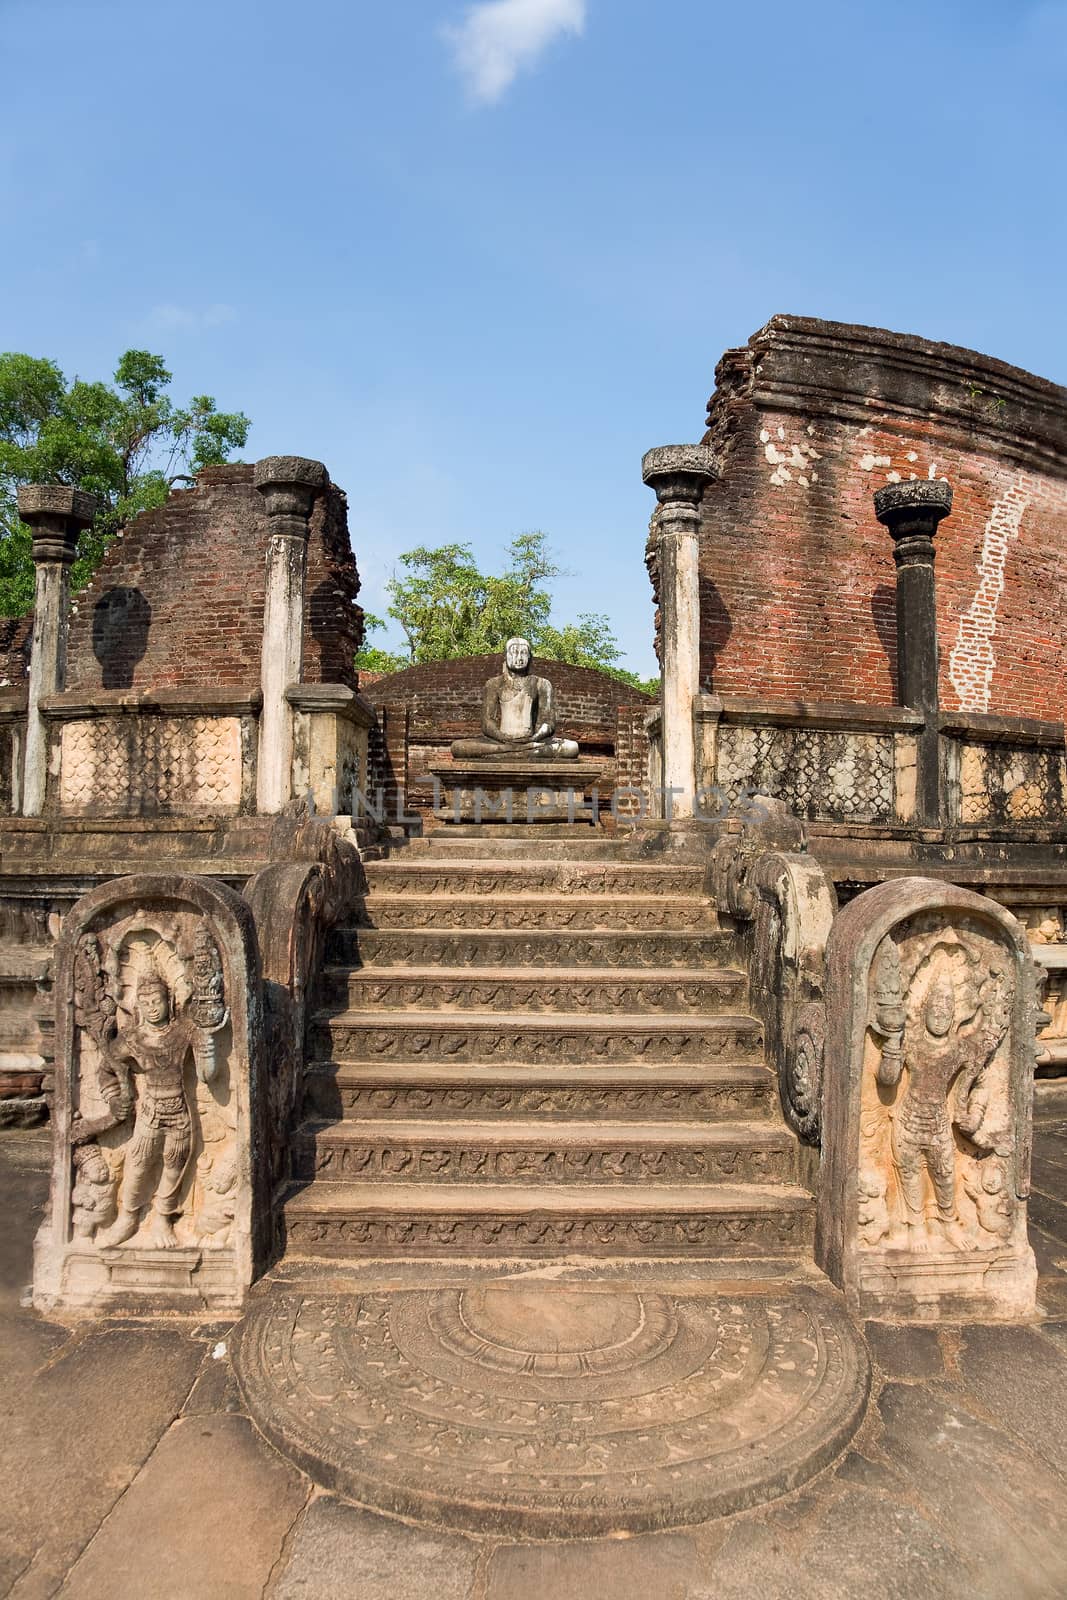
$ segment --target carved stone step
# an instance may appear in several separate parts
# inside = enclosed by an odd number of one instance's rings
[[[597,1014],[472,1014],[406,1013],[395,1017],[385,1012],[373,1018],[352,1012],[333,1015],[319,1013],[312,1030],[313,1054],[336,1061],[423,1061],[455,1064],[525,1062],[535,1066],[630,1063],[694,1063],[761,1060],[762,1030],[756,1019],[740,1015],[632,1017]]]
[[[644,1123],[516,1121],[510,1123],[370,1121],[304,1125],[294,1143],[294,1177],[391,1183],[524,1184],[648,1184],[788,1183],[796,1179],[796,1140],[785,1128],[763,1123]]]
[[[427,897],[404,894],[388,894],[378,891],[369,896],[357,912],[358,925],[385,928],[546,929],[584,931],[714,929],[719,925],[713,904],[697,894],[672,896],[527,894],[515,895],[439,894]]]
[[[763,1064],[691,1067],[574,1067],[563,1070],[519,1065],[458,1067],[392,1062],[383,1067],[314,1063],[304,1084],[309,1115],[320,1118],[439,1118],[445,1123],[454,1118],[512,1118],[550,1115],[559,1118],[603,1118],[611,1120],[743,1120],[779,1118],[777,1081]]]
[[[367,866],[367,877],[372,893],[408,893],[416,895],[458,894],[486,895],[548,893],[562,894],[699,895],[702,891],[704,874],[700,868],[690,866],[574,860],[480,860],[460,861],[391,859]]]
[[[746,975],[736,970],[651,969],[628,973],[610,969],[589,968],[579,973],[567,968],[545,969],[519,976],[505,971],[478,973],[465,968],[429,967],[385,970],[330,966],[324,975],[326,1002],[379,1013],[384,1009],[529,1012],[619,1012],[637,1014],[685,1013],[710,1014],[743,1008],[747,995]]]
[[[380,967],[437,965],[458,968],[504,967],[519,970],[552,967],[648,968],[711,967],[727,964],[735,952],[735,937],[731,932],[672,929],[668,931],[578,932],[568,930],[399,928],[379,929],[340,926],[328,936],[328,960],[338,964]]]
[[[328,1183],[318,1180],[289,1194],[283,1212],[287,1248],[292,1256],[331,1258],[386,1256],[558,1255],[744,1257],[806,1253],[812,1247],[814,1214],[812,1196],[796,1185],[589,1186],[531,1186]]]
[[[413,839],[407,847],[392,854],[390,860],[419,861],[432,859],[442,863],[454,860],[538,860],[570,859],[588,861],[633,859],[633,853],[621,839],[597,836],[586,827],[581,838],[545,838],[541,826],[537,830],[537,839],[531,840],[527,829],[523,838],[494,836],[486,838],[453,837],[454,827],[425,837]]]

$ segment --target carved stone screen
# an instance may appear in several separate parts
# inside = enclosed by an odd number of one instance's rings
[[[239,718],[206,716],[186,717],[147,716],[83,719],[64,725],[61,738],[60,810],[66,814],[142,815],[184,811],[237,813],[242,797],[242,732]]]

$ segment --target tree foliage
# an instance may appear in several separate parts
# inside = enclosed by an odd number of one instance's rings
[[[508,546],[508,561],[502,574],[485,573],[479,568],[469,543],[454,543],[432,548],[421,546],[399,556],[400,568],[386,586],[390,598],[389,615],[398,622],[408,644],[407,658],[372,646],[364,646],[355,661],[362,670],[389,672],[423,662],[499,652],[509,636],[527,637],[536,656],[599,669],[646,692],[658,693],[659,679],[646,680],[617,666],[622,653],[606,614],[582,612],[576,621],[558,625],[552,621],[551,580],[561,574],[542,531],[517,535]],[[383,620],[368,614],[364,623],[368,633],[385,627]]]
[[[94,525],[83,534],[72,576],[74,590],[86,585],[117,530],[139,512],[162,503],[174,485],[189,481],[201,467],[226,461],[231,451],[244,445],[250,424],[242,413],[220,413],[212,396],[196,395],[184,406],[177,406],[167,392],[172,377],[161,356],[130,349],[119,360],[112,383],[67,380],[56,362],[17,353],[0,354],[0,615],[20,615],[33,607],[34,585],[30,532],[17,516],[16,489],[20,483],[62,482],[95,494],[102,506]]]

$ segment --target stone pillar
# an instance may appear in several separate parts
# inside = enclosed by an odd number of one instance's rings
[[[268,541],[261,677],[263,703],[261,712],[257,775],[257,806],[260,813],[279,813],[290,800],[292,789],[293,711],[286,697],[286,688],[301,681],[304,597],[309,519],[315,494],[329,481],[323,463],[298,457],[268,457],[254,464],[254,484],[263,496],[268,519]]]
[[[92,523],[98,505],[94,497],[66,485],[20,485],[17,496],[19,516],[33,531],[32,553],[35,566],[35,601],[22,793],[22,815],[39,816],[43,812],[46,795],[48,755],[47,729],[39,708],[41,700],[65,687],[70,567],[76,557],[79,532]]]
[[[941,821],[939,755],[939,655],[937,630],[934,539],[939,522],[952,511],[952,488],[944,480],[913,480],[885,485],[874,494],[875,516],[890,532],[897,571],[896,592],[899,703],[923,713],[927,723],[918,740],[916,819],[921,826],[938,827]]]
[[[655,490],[659,506],[655,538],[655,557],[658,568],[661,629],[663,790],[675,792],[665,798],[664,814],[681,821],[692,817],[697,783],[693,718],[694,702],[699,690],[700,624],[698,553],[699,509],[704,490],[718,474],[711,449],[703,444],[659,447],[646,453],[642,463],[643,481]]]

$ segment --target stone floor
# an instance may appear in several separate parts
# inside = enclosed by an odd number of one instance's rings
[[[49,1150],[47,1134],[11,1131],[0,1137],[0,1203],[9,1222],[0,1238],[0,1321],[3,1494],[0,1498],[0,1594],[148,1600],[326,1600],[519,1600],[595,1600],[728,1600],[745,1597],[833,1600],[837,1597],[1052,1597],[1067,1593],[1067,1091],[1046,1085],[1040,1095],[1034,1169],[1033,1238],[1042,1272],[1042,1319],[1029,1328],[904,1328],[868,1323],[864,1330],[874,1368],[874,1399],[853,1443],[799,1489],[759,1508],[671,1532],[558,1542],[450,1533],[373,1515],[321,1490],[266,1443],[244,1411],[230,1359],[233,1341],[226,1325],[152,1325],[130,1321],[61,1325],[43,1321],[21,1305]]]

